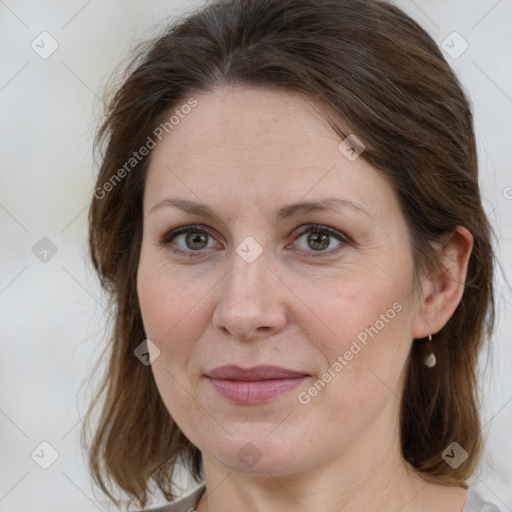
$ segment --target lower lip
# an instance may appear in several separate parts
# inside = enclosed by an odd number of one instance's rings
[[[302,377],[256,381],[240,381],[208,378],[216,390],[223,396],[237,403],[249,404],[265,402],[292,390],[302,383],[308,376],[300,376]]]

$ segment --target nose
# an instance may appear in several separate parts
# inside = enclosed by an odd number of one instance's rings
[[[277,276],[275,271],[269,268],[263,252],[255,261],[248,263],[234,251],[232,268],[227,273],[219,286],[222,287],[221,295],[213,314],[213,323],[215,327],[243,341],[248,341],[270,336],[281,331],[286,323],[286,310],[285,299],[281,295],[286,287]]]

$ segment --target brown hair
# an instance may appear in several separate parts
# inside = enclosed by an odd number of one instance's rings
[[[471,107],[456,77],[431,37],[414,21],[392,4],[376,0],[238,0],[210,5],[177,22],[139,52],[128,68],[127,77],[114,95],[96,141],[103,157],[89,214],[91,259],[103,285],[110,295],[114,314],[108,367],[83,429],[83,440],[95,406],[105,396],[89,453],[89,464],[94,479],[116,504],[120,504],[107,489],[110,481],[144,507],[148,501],[151,483],[155,483],[169,501],[174,498],[174,471],[179,461],[186,465],[197,482],[202,476],[201,454],[174,423],[160,397],[150,367],[142,365],[133,352],[145,337],[136,289],[136,279],[142,231],[142,199],[149,158],[144,158],[118,180],[120,170],[173,110],[194,94],[224,85],[280,88],[301,93],[321,104],[333,129],[343,139],[351,132],[366,144],[362,158],[381,171],[396,191],[410,231],[411,247],[417,275],[439,264],[431,243],[461,224],[475,237],[462,301],[444,328],[434,337],[438,365],[432,370],[422,364],[422,342],[413,342],[407,370],[400,421],[403,456],[412,466],[437,483],[464,486],[480,460],[481,440],[476,372],[477,356],[485,338],[491,335],[494,323],[492,230],[481,204],[477,172],[477,160]],[[455,440],[470,454],[467,460],[454,469],[440,455]]]

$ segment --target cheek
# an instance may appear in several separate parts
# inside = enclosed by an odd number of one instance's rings
[[[201,300],[206,292],[210,287],[206,277],[192,276],[182,269],[174,268],[164,261],[153,261],[142,254],[138,273],[137,286],[138,296],[146,335],[160,346],[167,344],[169,339],[174,339],[174,343],[180,344],[184,338],[182,330],[185,325],[191,326],[187,317],[197,315],[200,310]]]
[[[303,279],[296,280],[294,291],[301,297],[307,298],[309,320],[301,321],[301,329],[304,335],[324,357],[327,366],[336,376],[344,374],[342,378],[332,380],[345,381],[343,385],[351,385],[354,380],[360,383],[376,381],[378,375],[392,390],[396,387],[400,373],[409,351],[412,339],[411,320],[411,300],[409,282],[402,273],[402,279],[395,279],[371,277],[371,271],[366,270],[361,277],[355,277],[352,272],[344,278],[316,281],[315,286]]]
[[[212,293],[219,276],[206,272],[201,273],[196,270],[173,266],[161,258],[157,259],[145,258],[142,253],[137,282],[140,307],[146,336],[157,345],[160,351],[159,357],[154,361],[151,367],[162,398],[171,414],[178,419],[187,414],[186,409],[192,391],[199,383],[201,376],[199,365],[201,346],[199,341],[204,338],[204,331],[211,319],[211,312],[208,293]]]
[[[324,291],[309,294],[307,304],[315,314],[310,315],[310,322],[305,318],[301,324],[303,334],[322,356],[325,366],[299,397],[304,407],[301,411],[309,421],[317,425],[343,425],[345,439],[358,437],[361,429],[373,422],[389,404],[393,404],[401,393],[403,369],[408,356],[411,341],[410,334],[410,310],[409,299],[404,287],[397,282],[384,283],[376,281],[372,287],[366,282],[347,279],[336,285],[322,287]]]
[[[200,301],[206,291],[206,283],[199,279],[191,280],[190,276],[170,268],[166,262],[152,262],[141,253],[137,284],[139,302],[146,336],[159,347],[160,353],[151,366],[155,381],[161,397],[172,418],[185,431],[193,433],[195,426],[188,423],[191,417],[195,418],[202,417],[204,412],[195,400],[190,399],[196,376],[192,366],[197,348],[197,342],[201,337],[204,327],[200,318],[205,318],[204,303]],[[191,281],[195,286],[190,286]]]

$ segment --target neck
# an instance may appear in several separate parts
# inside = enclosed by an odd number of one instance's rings
[[[422,512],[429,509],[429,493],[424,490],[432,486],[401,458],[398,429],[396,425],[393,431],[381,436],[366,435],[343,454],[333,454],[332,459],[300,472],[285,475],[269,472],[255,474],[232,471],[207,455],[203,456],[207,491],[197,508],[197,512],[228,512],[240,510],[255,512],[294,512],[304,510],[315,512],[330,510],[334,512],[359,512],[363,510]]]

